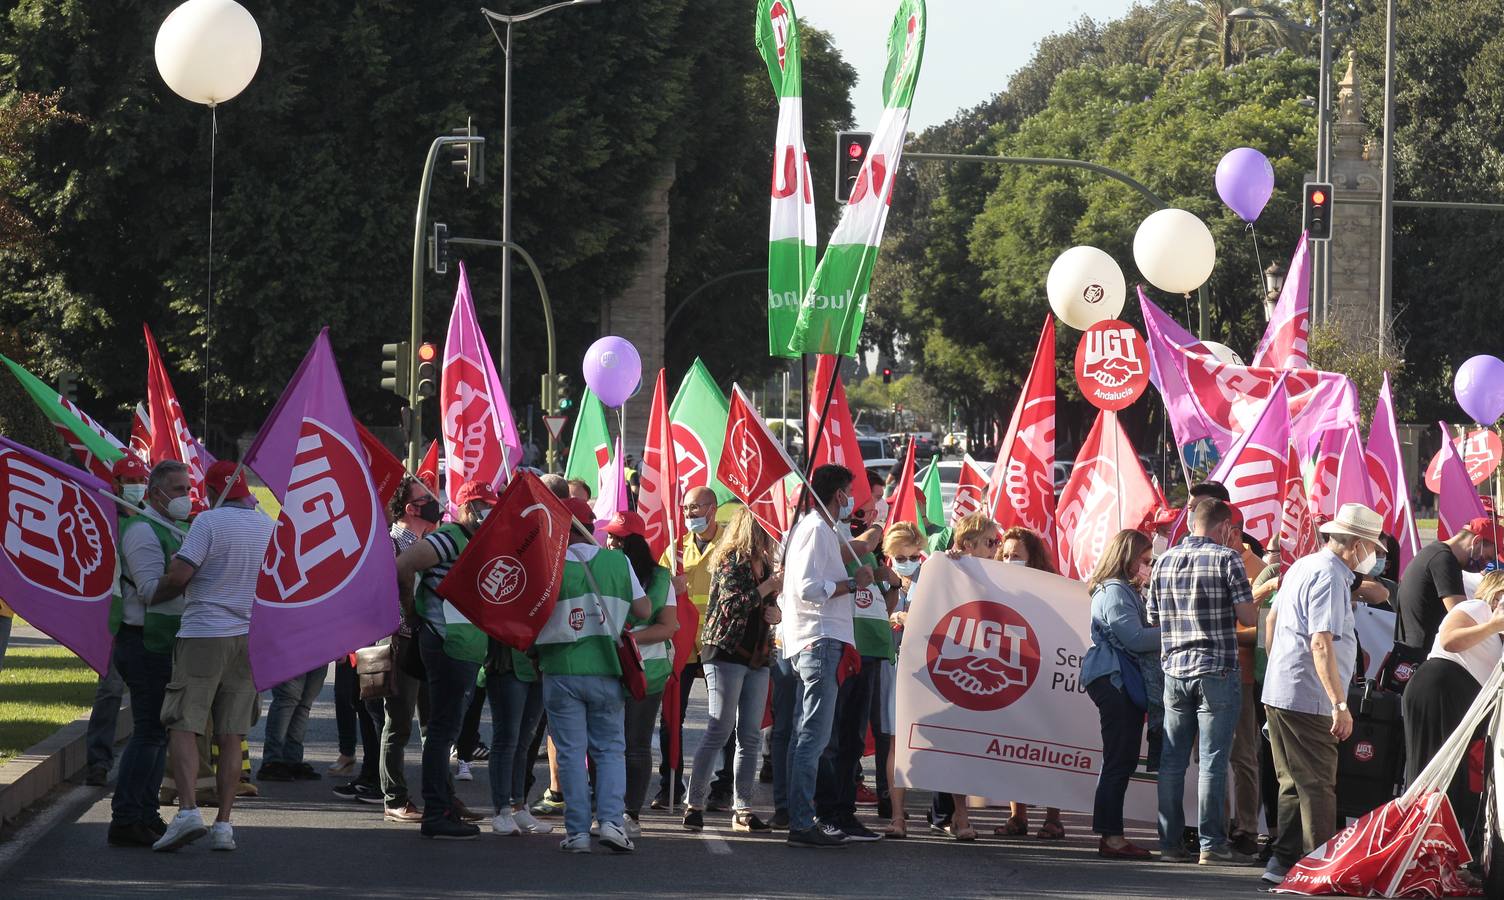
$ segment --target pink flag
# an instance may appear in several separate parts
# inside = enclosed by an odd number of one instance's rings
[[[169,459],[181,462],[189,467],[190,493],[195,511],[201,511],[207,507],[203,486],[204,476],[211,462],[191,433],[150,328],[143,323],[148,357],[148,407],[151,426],[150,465]]]
[[[988,494],[991,516],[1005,529],[1015,526],[1027,527],[1039,534],[1048,546],[1062,557],[1064,551],[1056,548],[1056,499],[1054,489],[1056,378],[1054,317],[1047,316],[1038,342],[1034,359],[990,476]]]
[[[1315,521],[1308,501],[1298,453],[1292,444],[1288,449],[1282,519],[1280,533],[1281,564],[1286,571],[1297,559],[1317,550],[1319,542]]]
[[[464,262],[459,264],[459,282],[445,342],[440,398],[446,473],[445,490],[451,506],[465,481],[480,480],[499,488],[508,480],[512,468],[521,461],[521,444],[509,404],[501,388],[499,378],[476,319]]]
[[[668,548],[677,545],[676,536],[679,532],[681,517],[676,460],[666,396],[666,371],[660,368],[655,384],[644,451],[639,472],[638,511],[644,520],[649,548],[655,559],[660,558]]]
[[[596,518],[595,529],[598,540],[605,544],[605,526],[617,512],[626,511],[629,507],[625,473],[624,458],[621,435],[618,435],[615,442],[612,464],[600,468],[598,489],[593,507]]]
[[[1211,430],[1202,423],[1188,386],[1181,374],[1180,360],[1174,350],[1177,345],[1199,352],[1210,352],[1174,319],[1150,300],[1140,285],[1138,295],[1145,326],[1146,341],[1150,350],[1151,381],[1159,391],[1168,411],[1176,442],[1184,457],[1186,448],[1212,436]]]
[[[0,595],[21,617],[77,654],[102,676],[107,672],[113,643],[109,621],[117,554],[117,515],[113,502],[99,495],[109,495],[110,487],[94,476],[0,436],[0,528],[5,536],[0,545]]]
[[[364,457],[357,426],[351,415],[325,328],[318,337],[257,436],[245,459],[282,505],[262,566],[249,636],[250,656],[256,689],[263,690],[394,633],[399,623],[395,560],[387,534],[386,517]]]
[[[145,402],[138,402],[133,417],[130,442],[130,449],[144,462],[150,465],[152,438],[149,416]]]
[[[1287,452],[1290,428],[1288,407],[1283,390],[1277,390],[1270,395],[1257,421],[1219,463],[1210,479],[1224,484],[1244,517],[1244,530],[1267,546],[1279,535],[1286,487]]]
[[[1101,410],[1080,452],[1070,478],[1060,496],[1058,521],[1061,573],[1067,577],[1083,580],[1090,575],[1110,539],[1121,529],[1137,527],[1157,504],[1158,495],[1114,413]]]
[[[1437,504],[1438,516],[1437,536],[1439,540],[1446,540],[1464,529],[1468,522],[1475,518],[1484,516],[1485,512],[1479,495],[1468,474],[1462,458],[1456,446],[1450,438],[1452,431],[1446,422],[1438,422],[1442,436],[1440,475],[1440,491]]]
[[[1308,350],[1308,338],[1310,329],[1309,300],[1310,276],[1307,235],[1302,232],[1277,304],[1253,359],[1253,366],[1280,369],[1309,369]]]
[[[1386,372],[1373,417],[1365,455],[1375,509],[1384,519],[1386,532],[1396,537],[1399,544],[1401,571],[1421,548],[1411,506],[1407,479],[1403,467],[1389,378]]]

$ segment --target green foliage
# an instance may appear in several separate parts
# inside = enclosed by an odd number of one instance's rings
[[[1402,352],[1396,352],[1392,343],[1381,354],[1375,335],[1357,335],[1351,329],[1332,322],[1313,325],[1309,338],[1308,353],[1313,368],[1345,374],[1352,380],[1358,392],[1362,418],[1365,426],[1370,420],[1387,371],[1392,385],[1403,385],[1408,375]],[[1398,421],[1410,421],[1413,414],[1405,396],[1396,397],[1396,416]]]
[[[1227,67],[1235,62],[1290,49],[1303,49],[1307,42],[1305,33],[1292,24],[1290,4],[1255,0],[1171,0],[1160,5],[1156,26],[1146,49],[1150,59],[1175,68]],[[1255,17],[1235,20],[1230,14],[1241,8],[1253,10]]]

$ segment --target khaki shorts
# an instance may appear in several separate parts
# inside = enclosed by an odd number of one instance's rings
[[[215,735],[245,735],[259,718],[259,696],[254,687],[248,654],[248,639],[245,634],[231,637],[179,638],[174,649],[172,679],[167,686],[160,719],[166,729],[203,734],[206,725],[212,724]]]

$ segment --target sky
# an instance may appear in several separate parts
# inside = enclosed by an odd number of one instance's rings
[[[927,0],[928,22],[925,55],[911,113],[910,129],[916,132],[945,121],[959,111],[979,104],[1006,87],[1009,77],[1028,62],[1039,39],[1064,30],[1084,15],[1103,22],[1122,16],[1133,4],[1133,0]],[[860,79],[853,93],[857,129],[872,130],[876,125],[882,109],[880,83],[885,64],[887,34],[898,0],[794,0],[798,17],[828,32],[848,63],[856,67]]]

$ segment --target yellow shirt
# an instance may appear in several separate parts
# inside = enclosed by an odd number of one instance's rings
[[[14,617],[14,611],[2,600],[0,600],[0,617]]]
[[[686,533],[681,540],[680,553],[682,572],[687,582],[687,590],[690,599],[699,612],[702,623],[707,608],[712,576],[709,563],[715,546],[715,538],[701,546],[694,533]],[[665,552],[659,563],[675,572],[672,548]],[[696,633],[694,645],[694,660],[699,660],[700,636]],[[716,538],[725,532],[718,526]]]

